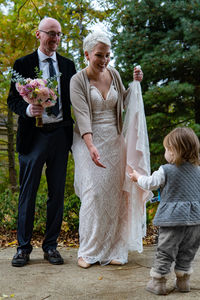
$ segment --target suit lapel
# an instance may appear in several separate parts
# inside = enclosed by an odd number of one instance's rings
[[[59,70],[59,72],[62,73],[60,79],[61,85],[63,85],[64,81],[64,76],[65,78],[67,74],[66,73],[66,64],[65,60],[63,60],[61,56],[57,53],[56,52],[58,64]]]
[[[37,66],[39,69],[39,61],[37,53],[37,51],[34,52],[22,58],[20,58],[21,64],[21,75],[25,78],[36,78],[35,67]]]
[[[37,51],[35,51],[34,53],[33,60],[34,71],[34,75],[35,79],[37,76],[35,70],[36,66],[37,67],[39,71],[39,60]]]
[[[66,65],[65,60],[63,60],[61,56],[57,53],[56,54],[58,63],[59,71],[61,74],[60,80],[61,90],[61,99],[63,107],[64,109],[65,104],[63,102],[64,98],[65,100],[67,86],[65,82],[66,82]]]

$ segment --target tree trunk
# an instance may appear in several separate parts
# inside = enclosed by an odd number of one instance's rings
[[[194,107],[195,111],[195,123],[200,124],[200,86],[196,86],[195,91],[195,103]]]
[[[17,190],[17,178],[15,166],[15,151],[14,132],[14,125],[13,114],[8,108],[8,120],[7,124],[8,142],[8,154],[9,172],[9,180],[11,187],[12,192],[18,191]]]

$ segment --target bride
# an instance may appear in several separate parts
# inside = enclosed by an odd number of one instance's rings
[[[122,135],[122,113],[124,102],[127,92],[123,85],[119,74],[116,69],[108,65],[110,61],[110,50],[111,44],[109,39],[104,33],[92,32],[85,38],[83,46],[85,57],[89,63],[87,67],[73,76],[70,85],[70,92],[71,100],[76,120],[73,147],[72,149],[75,163],[75,181],[74,179],[75,191],[81,201],[81,205],[79,217],[79,229],[80,245],[78,253],[78,266],[86,268],[97,262],[103,265],[110,264],[123,264],[127,262],[128,256],[128,208],[124,193],[122,188],[124,181],[126,161],[126,155],[124,139]],[[134,69],[134,79],[141,82],[143,75],[141,70]]]

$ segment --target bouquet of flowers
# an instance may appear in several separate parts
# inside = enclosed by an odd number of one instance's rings
[[[61,73],[45,80],[46,79],[42,79],[42,71],[39,71],[37,67],[35,69],[38,78],[34,79],[28,78],[26,79],[14,70],[10,68],[9,67],[9,71],[12,75],[12,79],[11,80],[16,83],[16,88],[19,93],[26,102],[30,104],[36,104],[40,105],[45,108],[46,108],[48,114],[48,108],[55,105],[57,100],[58,95],[57,88],[57,77],[61,76]],[[36,126],[38,127],[42,127],[43,125],[42,120],[42,116],[37,116],[36,119]]]

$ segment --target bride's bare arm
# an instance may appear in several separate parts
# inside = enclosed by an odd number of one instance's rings
[[[100,158],[97,148],[94,146],[92,138],[92,134],[91,133],[87,133],[83,135],[83,138],[86,145],[90,153],[90,155],[94,163],[98,166],[103,168],[107,168],[100,162]]]

